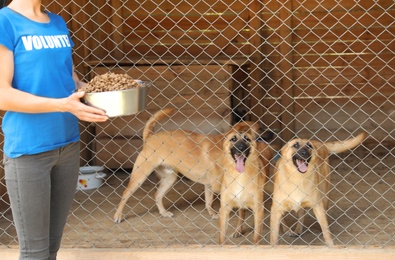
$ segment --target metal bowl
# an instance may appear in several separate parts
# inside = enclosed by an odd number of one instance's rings
[[[147,97],[148,89],[152,82],[143,81],[139,81],[140,85],[139,87],[131,88],[131,89],[115,91],[99,92],[86,93],[82,100],[88,105],[93,106],[104,110],[109,117],[126,116],[135,114],[145,109],[147,105]]]

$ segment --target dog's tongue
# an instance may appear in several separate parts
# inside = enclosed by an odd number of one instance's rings
[[[236,160],[236,170],[240,173],[244,172],[244,162],[245,156],[243,155],[237,155],[235,156]]]
[[[304,160],[298,160],[300,159],[296,160],[298,168],[298,169],[301,173],[305,173],[307,170],[308,166]]]

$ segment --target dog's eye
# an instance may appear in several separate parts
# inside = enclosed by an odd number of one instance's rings
[[[298,142],[297,142],[292,146],[297,149],[300,147],[300,146]]]
[[[245,136],[244,137],[244,141],[248,142],[252,141],[251,140],[249,137]]]
[[[237,141],[237,137],[235,136],[234,136],[229,140],[232,142],[236,142]]]
[[[307,143],[306,145],[309,149],[313,149],[312,144],[311,143]]]

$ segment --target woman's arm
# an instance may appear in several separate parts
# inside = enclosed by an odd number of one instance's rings
[[[74,93],[68,97],[59,99],[42,97],[37,96],[12,88],[12,82],[14,71],[13,52],[1,45],[0,46],[0,63],[2,67],[0,71],[0,110],[14,111],[18,112],[31,113],[60,112],[70,112],[82,120],[90,122],[102,122],[108,119],[104,111],[93,107],[88,106],[80,102],[80,98],[84,96],[85,92],[78,92]]]

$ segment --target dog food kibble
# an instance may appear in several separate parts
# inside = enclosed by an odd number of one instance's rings
[[[87,93],[98,92],[114,91],[123,90],[140,87],[142,85],[141,81],[133,79],[133,78],[126,74],[118,74],[110,72],[104,74],[96,76],[89,82],[84,86],[80,89]]]

